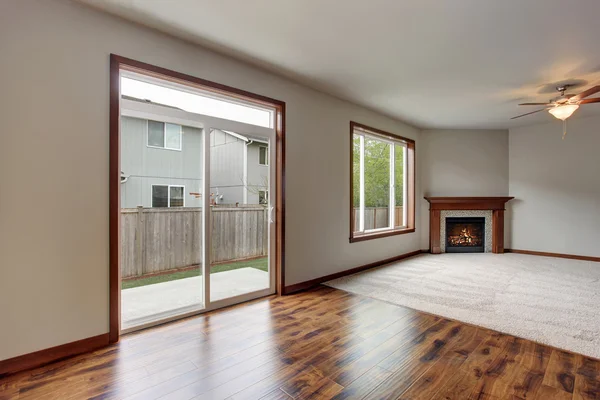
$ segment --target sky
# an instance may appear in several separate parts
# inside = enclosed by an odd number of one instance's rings
[[[156,85],[124,77],[121,77],[121,94],[179,108],[188,112],[210,116],[270,128],[272,119],[270,111],[268,111],[229,102]]]

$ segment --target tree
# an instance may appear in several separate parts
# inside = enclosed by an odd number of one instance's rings
[[[390,176],[390,144],[386,142],[381,141],[367,137],[365,137],[364,178],[365,176],[365,207],[389,207]],[[395,163],[395,200],[396,205],[403,205],[403,196],[404,148],[399,145],[394,145]],[[359,207],[360,203],[360,137],[355,135],[353,141],[353,201],[354,207]]]

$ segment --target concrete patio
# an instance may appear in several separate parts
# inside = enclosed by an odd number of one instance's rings
[[[203,276],[197,276],[150,285],[121,290],[121,307],[122,329],[126,329],[149,322],[156,316],[162,317],[167,316],[174,311],[195,307],[202,308],[203,296]],[[269,282],[269,273],[258,269],[249,267],[211,274],[211,300],[214,301],[268,288]]]

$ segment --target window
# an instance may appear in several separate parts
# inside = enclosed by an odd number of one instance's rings
[[[415,142],[411,140],[359,124],[351,122],[351,157],[352,169],[350,235],[351,242],[404,233],[414,232],[414,160]]]
[[[179,125],[156,121],[148,120],[148,139],[147,144],[148,146],[173,150],[182,150],[182,127]]]
[[[182,186],[169,186],[169,207],[183,207],[184,205],[184,187]]]
[[[152,207],[184,207],[184,195],[185,187],[177,185],[152,185]]]
[[[264,190],[259,190],[258,193],[259,200],[259,204],[265,205],[268,204],[268,191]]]
[[[259,149],[259,165],[263,165],[267,166],[268,164],[268,147],[264,146],[260,146]]]

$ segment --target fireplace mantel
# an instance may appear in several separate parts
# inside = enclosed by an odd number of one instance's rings
[[[441,254],[440,239],[440,210],[492,210],[492,253],[504,253],[504,212],[506,203],[515,197],[424,197],[430,204],[430,252],[434,254]]]

